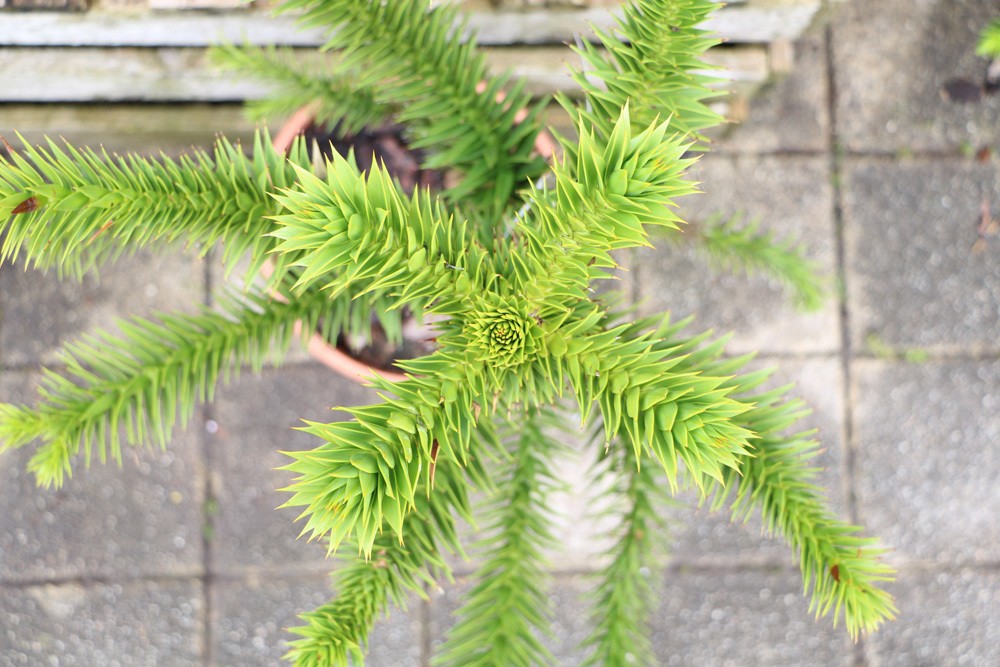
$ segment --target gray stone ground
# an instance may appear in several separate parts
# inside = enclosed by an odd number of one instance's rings
[[[724,210],[759,217],[767,227],[801,238],[837,287],[824,309],[806,316],[787,306],[779,289],[764,279],[707,275],[701,262],[670,248],[640,253],[625,281],[649,308],[699,313],[699,325],[734,331],[732,351],[762,350],[760,363],[778,364],[782,381],[793,380],[816,409],[810,420],[826,443],[824,478],[836,507],[883,538],[900,573],[891,590],[898,598],[899,620],[856,645],[826,621],[813,621],[788,549],[758,530],[691,507],[671,510],[675,545],[662,582],[662,607],[654,617],[655,650],[665,665],[1000,665],[1000,280],[1000,237],[972,255],[981,201],[1000,207],[999,159],[971,157],[981,146],[1000,151],[1000,95],[969,106],[947,103],[937,93],[945,79],[982,76],[986,64],[972,55],[975,33],[997,9],[995,0],[841,1],[796,47],[796,69],[752,102],[749,122],[730,131],[699,167],[707,194],[685,204],[692,218]],[[61,491],[38,491],[23,471],[26,452],[0,458],[0,665],[268,665],[277,662],[293,614],[325,601],[329,566],[318,546],[299,541],[276,488],[286,483],[275,449],[309,448],[310,439],[289,429],[301,418],[324,419],[327,406],[365,402],[372,396],[298,356],[292,364],[232,382],[166,452],[142,451],[126,457],[124,472],[100,465],[78,473]],[[5,266],[0,275],[0,400],[30,401],[41,363],[54,362],[58,342],[127,315],[204,301],[215,270],[189,257],[152,258],[143,255],[78,286]],[[586,496],[558,499],[573,518],[558,526],[564,545],[553,556],[556,635],[551,645],[564,666],[580,662],[577,644],[589,632],[580,602],[602,543],[596,528],[581,521]],[[464,578],[392,615],[372,637],[374,666],[423,665],[446,629]],[[582,463],[567,462],[568,475],[585,481]]]

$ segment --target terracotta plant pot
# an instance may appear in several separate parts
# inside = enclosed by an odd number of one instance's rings
[[[405,380],[406,376],[398,371],[373,366],[360,360],[350,353],[346,348],[332,344],[317,333],[310,338],[307,349],[311,356],[336,372],[349,379],[363,383],[376,375],[393,382]],[[313,126],[315,117],[314,108],[304,107],[291,116],[272,139],[273,146],[280,152],[287,152],[296,137],[305,133]],[[555,152],[556,144],[552,136],[542,131],[536,138],[535,147],[536,152],[547,160],[551,160]],[[266,264],[264,270],[265,277],[269,276],[272,270],[272,265]],[[503,94],[497,96],[497,103],[503,102]]]

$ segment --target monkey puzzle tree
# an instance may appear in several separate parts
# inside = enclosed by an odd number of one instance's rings
[[[463,176],[448,190],[405,195],[381,165],[361,174],[350,156],[315,164],[301,140],[284,156],[259,135],[250,155],[222,139],[212,153],[157,161],[62,147],[28,148],[0,166],[2,257],[79,276],[126,251],[181,242],[204,253],[217,245],[231,272],[248,256],[251,275],[269,258],[275,266],[265,289],[227,292],[216,309],[123,322],[120,334],[98,334],[66,346],[63,372],[45,374],[37,407],[0,405],[0,444],[5,450],[41,442],[29,465],[42,485],[60,485],[77,457],[121,460],[122,444],[168,443],[174,423],[184,423],[232,370],[244,364],[257,368],[294,340],[296,323],[328,335],[368,326],[371,311],[389,323],[405,307],[437,322],[437,351],[402,363],[405,381],[372,380],[382,402],[346,409],[352,419],[304,426],[318,440],[315,449],[289,453],[289,506],[302,508],[303,531],[348,562],[335,572],[336,598],[304,616],[287,657],[301,666],[362,663],[368,632],[387,607],[450,575],[445,554],[463,552],[456,520],[474,520],[472,492],[488,497],[484,564],[438,657],[440,664],[548,664],[544,550],[552,541],[546,497],[556,483],[554,425],[569,400],[599,432],[600,470],[621,513],[615,541],[593,595],[590,664],[652,664],[644,623],[655,601],[643,571],[657,562],[658,501],[688,486],[741,518],[758,509],[767,528],[784,536],[796,553],[815,612],[844,622],[851,636],[874,629],[894,612],[891,597],[878,587],[893,576],[873,541],[831,514],[808,465],[819,446],[794,424],[807,411],[783,389],[761,391],[768,371],[740,372],[749,358],[726,358],[721,340],[687,333],[665,315],[637,319],[593,287],[618,268],[618,251],[649,244],[649,232],[681,234],[674,201],[697,190],[686,173],[706,144],[701,133],[721,120],[706,104],[713,80],[700,56],[716,42],[699,26],[717,5],[709,0],[639,0],[625,3],[617,29],[577,49],[586,66],[573,72],[583,97],[558,97],[575,124],[577,139],[558,138],[564,153],[550,167],[531,152],[546,100],[532,104],[521,82],[490,77],[473,39],[464,40],[455,9],[422,1],[287,0],[281,10],[298,12],[303,26],[327,28],[338,59],[317,75],[305,75],[279,50],[225,47],[215,54],[221,62],[280,81],[283,93],[269,111],[315,98],[325,121],[358,124],[396,113],[433,165],[453,168]],[[797,250],[747,228],[721,224],[698,237],[716,255],[771,271],[807,305],[819,300],[818,285]]]

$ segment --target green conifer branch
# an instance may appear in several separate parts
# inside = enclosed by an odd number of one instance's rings
[[[390,604],[405,607],[409,596],[416,595],[426,597],[425,586],[437,586],[439,581],[451,578],[450,569],[441,555],[446,551],[464,555],[457,531],[455,517],[460,516],[472,521],[472,513],[468,495],[469,485],[458,467],[444,462],[438,470],[434,487],[428,495],[418,494],[415,498],[415,510],[404,519],[405,543],[385,532],[376,538],[371,559],[354,557],[334,574],[336,598],[312,611],[299,616],[306,624],[291,628],[290,632],[301,637],[290,642],[286,658],[298,667],[342,667],[363,665],[367,638],[377,620]],[[488,424],[479,434],[481,447],[488,450],[499,446],[494,433]],[[484,480],[483,471],[477,465],[478,485]]]
[[[364,178],[348,160],[335,156],[328,166],[325,181],[298,167],[295,186],[274,196],[284,211],[273,218],[279,225],[272,235],[281,240],[274,249],[278,255],[296,253],[300,289],[315,285],[338,293],[347,289],[390,291],[402,302],[416,303],[446,314],[461,312],[461,299],[472,292],[518,290],[545,311],[565,297],[582,298],[591,279],[603,275],[602,269],[618,266],[609,252],[647,243],[646,225],[676,227],[678,220],[670,208],[675,198],[694,191],[694,185],[681,177],[690,161],[681,158],[685,145],[665,137],[666,125],[652,126],[633,137],[627,104],[610,136],[600,144],[581,126],[581,150],[573,167],[557,166],[554,197],[537,190],[531,194],[536,205],[531,216],[516,228],[516,239],[498,252],[488,253],[467,223],[454,220],[442,206],[420,191],[406,202],[383,169],[377,166]],[[436,296],[435,304],[425,303],[430,296]]]
[[[305,106],[315,110],[315,122],[330,127],[338,126],[343,134],[353,134],[368,126],[379,125],[397,111],[394,105],[376,101],[374,91],[359,84],[357,73],[344,71],[328,60],[322,62],[323,67],[309,67],[301,54],[292,49],[272,46],[260,47],[248,43],[240,46],[229,44],[212,47],[208,55],[214,65],[240,75],[256,78],[275,85],[277,90],[263,99],[250,101],[246,105],[247,115],[256,120],[273,119],[291,115]]]
[[[811,596],[810,608],[819,617],[831,614],[835,625],[842,619],[852,638],[875,631],[884,621],[894,619],[896,611],[892,597],[879,586],[894,579],[894,570],[880,558],[887,550],[878,547],[876,539],[860,536],[862,528],[844,523],[831,513],[824,492],[814,483],[819,470],[809,463],[821,451],[811,432],[783,434],[804,411],[801,401],[782,401],[782,390],[755,396],[757,407],[743,416],[744,423],[760,435],[753,442],[753,456],[747,459],[739,471],[729,474],[717,490],[716,507],[731,498],[733,516],[745,521],[756,508],[761,510],[763,522],[768,532],[781,534],[798,554],[804,592]]]
[[[353,162],[336,155],[328,165],[325,181],[300,168],[297,185],[274,196],[285,211],[273,218],[277,225],[271,235],[279,240],[273,249],[277,256],[290,256],[285,262],[297,268],[296,290],[313,288],[330,290],[332,297],[346,292],[361,294],[377,291],[392,294],[398,305],[408,304],[422,310],[432,307],[442,311],[448,292],[467,293],[496,278],[487,263],[488,255],[467,223],[456,221],[440,200],[435,201],[425,192],[417,190],[407,201],[386,171],[375,164],[367,176],[361,174]],[[436,295],[436,305],[427,304]]]
[[[707,334],[687,338],[682,335],[686,322],[672,323],[668,316],[638,319],[621,328],[621,339],[651,336],[653,350],[670,353],[678,362],[675,371],[726,378],[722,386],[749,408],[733,418],[734,426],[750,432],[747,451],[736,465],[723,468],[721,478],[709,479],[703,489],[716,509],[731,502],[734,515],[745,520],[756,507],[761,509],[767,530],[783,535],[798,553],[805,589],[811,596],[811,607],[820,617],[832,612],[835,624],[842,618],[852,637],[875,630],[881,623],[894,617],[895,609],[891,596],[879,587],[894,577],[893,569],[879,559],[884,552],[873,539],[859,536],[860,528],[848,525],[833,516],[821,491],[814,483],[817,470],[808,463],[819,451],[810,433],[784,434],[808,412],[801,401],[785,399],[789,387],[754,393],[772,372],[768,369],[737,374],[751,356],[723,358],[725,339],[710,340]]]
[[[693,160],[682,158],[687,146],[680,141],[669,137],[667,124],[652,125],[633,133],[631,117],[632,108],[628,102],[618,111],[608,136],[596,136],[582,119],[578,125],[579,150],[554,167],[555,182],[554,191],[532,190],[529,196],[533,204],[531,214],[515,228],[515,240],[510,251],[509,274],[527,294],[567,292],[583,295],[592,279],[608,276],[604,271],[618,266],[610,252],[648,244],[647,225],[677,230],[680,220],[673,211],[676,198],[696,191],[695,184],[683,178],[684,170],[691,166]]]
[[[419,570],[413,571],[409,557],[410,551],[399,547],[390,539],[382,537],[378,546],[381,557],[375,561],[359,559],[337,571],[335,577],[336,597],[312,611],[298,615],[305,625],[289,628],[289,632],[299,637],[288,642],[289,651],[282,658],[297,667],[343,667],[364,665],[368,637],[380,616],[387,610],[390,594],[397,592],[400,578],[404,580],[418,576]]]
[[[718,8],[718,4],[707,0],[626,0],[615,32],[595,30],[604,50],[588,42],[575,49],[586,65],[582,69],[573,69],[572,76],[584,92],[584,105],[578,104],[563,95],[559,98],[563,107],[581,123],[594,128],[597,135],[606,137],[610,135],[616,118],[626,103],[631,103],[633,127],[640,130],[659,120],[667,123],[668,133],[679,135],[684,141],[705,140],[700,131],[717,125],[725,120],[706,105],[705,100],[719,94],[711,87],[721,79],[707,73],[716,68],[703,61],[703,54],[720,41],[698,27]],[[568,151],[576,152],[576,148],[563,142]]]
[[[309,164],[302,141],[297,143],[287,158],[275,152],[265,134],[255,136],[253,157],[246,157],[240,147],[220,138],[212,155],[199,151],[176,160],[164,156],[158,161],[137,156],[117,157],[67,145],[65,150],[49,140],[47,149],[27,145],[23,152],[13,151],[9,160],[0,160],[0,232],[5,232],[0,262],[22,255],[26,264],[79,276],[100,263],[123,253],[158,243],[184,243],[205,253],[218,242],[223,242],[223,260],[231,267],[249,251],[257,271],[273,241],[266,234],[274,225],[267,217],[278,211],[271,194],[292,184],[295,173],[292,166]]]
[[[276,196],[280,190],[291,187],[300,175],[309,175],[305,141],[295,141],[287,157],[274,151],[265,132],[255,135],[253,155],[245,156],[241,147],[220,138],[212,155],[200,151],[174,160],[163,156],[159,161],[132,155],[123,158],[48,142],[48,148],[27,146],[23,152],[12,151],[10,161],[0,161],[0,232],[5,233],[0,251],[0,262],[16,258],[42,269],[52,268],[78,277],[120,254],[151,246],[182,243],[205,254],[219,243],[227,273],[247,259],[246,274],[253,278],[270,256],[274,266],[269,285],[276,286],[284,279],[297,253],[271,253],[277,242],[268,234],[278,226],[272,217],[281,210]],[[398,334],[398,318],[390,314],[393,304],[381,292],[369,289],[363,295],[353,291],[336,297],[339,306],[330,308],[330,316],[322,321],[328,332],[342,330],[365,335],[369,330],[371,312],[376,313],[389,335]]]
[[[658,338],[659,332],[640,332],[631,324],[603,328],[606,313],[595,309],[589,328],[565,327],[565,339],[550,342],[549,349],[555,349],[565,375],[575,394],[585,419],[595,404],[599,405],[608,443],[618,434],[635,451],[637,464],[643,460],[642,451],[649,451],[662,466],[672,491],[680,487],[682,471],[704,493],[711,479],[722,480],[725,469],[736,469],[750,450],[748,441],[754,433],[738,424],[737,417],[752,406],[734,398],[727,376],[703,373],[686,360],[699,352],[683,349],[678,341]]]
[[[809,432],[785,435],[807,412],[802,401],[785,399],[790,386],[759,393],[752,393],[770,374],[769,368],[734,376],[726,383],[752,408],[735,419],[737,423],[757,434],[750,440],[751,451],[738,468],[725,470],[723,479],[714,481],[713,507],[722,507],[731,497],[734,515],[746,519],[755,508],[760,508],[768,531],[782,534],[798,553],[805,591],[811,593],[811,607],[820,617],[833,611],[834,623],[842,617],[852,637],[875,630],[881,623],[894,617],[895,609],[891,596],[878,586],[893,579],[893,569],[879,559],[884,549],[877,548],[875,540],[858,536],[860,528],[848,525],[834,517],[822,492],[813,482],[818,471],[808,463],[820,450]],[[722,375],[732,374],[744,364],[748,357],[729,359],[721,358],[721,345],[703,347],[703,354],[686,358],[707,373]],[[692,349],[694,341],[686,341],[681,348]]]
[[[295,460],[286,468],[300,475],[288,490],[294,494],[287,504],[304,508],[308,518],[303,532],[316,537],[329,536],[331,551],[354,533],[366,556],[385,521],[400,536],[402,520],[413,506],[414,491],[422,475],[429,473],[430,461],[441,457],[464,465],[468,461],[471,429],[480,418],[488,416],[499,397],[550,402],[568,380],[585,416],[597,402],[610,439],[621,427],[637,455],[645,447],[662,463],[672,487],[678,485],[679,461],[683,461],[693,481],[704,490],[707,478],[721,479],[724,467],[736,468],[747,453],[751,432],[735,424],[734,418],[751,407],[731,398],[726,378],[675,369],[684,359],[671,357],[670,345],[660,351],[648,337],[628,338],[628,326],[600,330],[601,310],[593,310],[590,317],[570,322],[549,335],[513,301],[485,297],[486,310],[473,312],[465,321],[456,319],[439,339],[442,351],[403,367],[412,373],[426,373],[400,383],[376,383],[397,396],[377,405],[347,409],[355,421],[310,425],[306,430],[325,442],[313,451],[288,454]],[[539,388],[524,390],[525,378],[535,378]]]
[[[424,365],[440,363],[440,373],[393,383],[378,378],[373,381],[385,402],[373,405],[338,409],[350,414],[354,420],[326,424],[309,422],[302,430],[318,437],[323,443],[313,450],[286,453],[293,461],[283,468],[298,474],[286,491],[293,495],[283,506],[305,508],[299,518],[307,518],[302,531],[313,539],[329,539],[329,552],[334,553],[345,540],[353,538],[366,558],[370,558],[378,535],[388,529],[404,540],[403,520],[414,508],[421,481],[428,490],[433,488],[435,471],[444,461],[469,468],[483,452],[470,452],[470,446],[490,413],[490,405],[460,382],[466,370],[445,354],[437,353],[421,360]]]
[[[545,430],[555,428],[562,423],[557,412],[549,408],[544,410],[528,409],[512,426],[517,434],[507,477],[485,510],[490,522],[488,536],[479,543],[486,548],[485,561],[474,576],[475,584],[466,594],[456,622],[434,660],[435,665],[491,666],[496,665],[549,665],[556,660],[540,640],[550,634],[550,603],[547,591],[548,579],[544,550],[555,544],[550,525],[549,496],[560,484],[552,468],[554,455],[564,447]]]
[[[331,305],[325,295],[312,293],[288,303],[250,294],[221,298],[218,310],[204,310],[194,315],[163,315],[157,320],[137,318],[119,323],[120,337],[103,331],[66,345],[59,360],[66,366],[63,372],[46,371],[40,391],[40,402],[35,408],[0,404],[0,450],[18,448],[38,439],[43,442],[27,465],[42,486],[61,486],[65,474],[72,474],[71,460],[82,450],[88,467],[94,450],[103,464],[109,457],[121,465],[121,445],[156,444],[164,448],[171,439],[174,423],[188,423],[198,402],[212,401],[216,385],[246,364],[259,371],[266,359],[278,359],[294,338],[295,322],[302,321],[305,331],[313,331],[322,317],[329,315]]]
[[[726,221],[716,216],[702,223],[689,224],[684,227],[683,235],[665,234],[664,237],[675,243],[685,240],[692,240],[691,247],[706,256],[718,267],[733,272],[762,273],[782,283],[792,294],[795,304],[804,310],[815,310],[821,306],[824,299],[825,289],[816,263],[805,256],[803,247],[788,240],[778,239],[773,232],[763,232],[759,230],[759,223],[755,221],[744,224],[741,216],[734,216]]]
[[[461,201],[471,212],[481,212],[496,224],[510,204],[516,190],[545,172],[544,160],[532,155],[535,137],[540,130],[545,99],[529,107],[530,98],[521,81],[506,89],[504,102],[495,101],[510,77],[490,77],[483,54],[477,50],[474,37],[463,41],[464,23],[460,21],[457,7],[448,4],[431,7],[428,0],[398,0],[387,4],[377,0],[286,0],[280,11],[298,11],[301,26],[329,29],[327,48],[342,50],[343,68],[359,72],[361,86],[375,89],[377,102],[391,102],[402,110],[398,120],[412,127],[415,135],[413,146],[434,151],[425,166],[433,168],[455,168],[465,176],[461,183],[443,194],[451,201]],[[527,110],[527,116],[519,123],[514,119]]]
[[[875,539],[860,536],[861,528],[844,523],[833,515],[822,490],[814,483],[818,470],[809,463],[821,451],[811,432],[789,432],[798,420],[809,413],[800,399],[786,399],[790,386],[754,393],[772,372],[769,368],[733,376],[750,357],[722,358],[722,340],[686,357],[686,361],[706,373],[732,376],[726,385],[752,408],[738,417],[737,423],[756,434],[750,439],[751,450],[739,468],[725,470],[723,479],[713,481],[712,506],[718,508],[730,502],[734,516],[746,520],[755,509],[760,509],[767,532],[781,534],[798,554],[805,592],[811,595],[810,607],[818,617],[832,613],[835,624],[842,619],[853,638],[876,630],[884,621],[893,619],[896,612],[892,597],[879,586],[894,579],[894,570],[880,559],[886,550],[878,547]],[[696,349],[695,338],[682,342],[678,351]],[[677,330],[665,320],[659,326]]]
[[[615,483],[609,491],[614,500],[624,504],[615,526],[616,541],[606,555],[610,560],[597,576],[597,587],[592,596],[591,618],[594,629],[583,644],[591,650],[583,666],[630,667],[656,664],[647,628],[655,600],[654,585],[656,572],[664,559],[664,522],[658,512],[658,505],[667,501],[655,466],[640,466],[631,447],[611,447],[601,463],[601,476],[614,476]]]

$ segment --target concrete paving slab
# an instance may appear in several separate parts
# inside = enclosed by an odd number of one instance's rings
[[[302,526],[294,522],[301,510],[276,508],[287,500],[288,494],[276,491],[292,482],[292,474],[276,469],[290,461],[278,452],[312,448],[319,444],[312,436],[295,430],[304,420],[331,421],[345,418],[344,413],[330,411],[334,406],[366,404],[378,400],[372,391],[343,379],[317,364],[265,370],[259,377],[248,372],[219,392],[211,413],[213,435],[208,444],[212,464],[214,501],[211,544],[211,569],[216,572],[239,573],[248,568],[285,568],[311,565],[325,571],[329,566],[322,545],[297,538]]]
[[[857,444],[857,491],[860,519],[893,550],[890,558],[897,563],[912,560],[930,561],[947,566],[974,563],[996,563],[1000,557],[1000,487],[995,482],[1000,465],[1000,416],[1000,361],[957,360],[912,364],[860,361],[856,365],[854,431]]]
[[[853,651],[846,631],[841,627],[834,629],[829,619],[816,621],[810,611],[797,573],[791,570],[761,571],[670,570],[666,573],[660,592],[661,608],[654,614],[652,639],[660,664],[666,667],[720,667],[732,665],[770,667],[800,665],[853,666]]]
[[[823,36],[820,31],[809,31],[793,45],[794,65],[790,72],[783,74],[772,74],[772,80],[763,86],[749,102],[746,110],[747,116],[740,122],[725,126],[715,148],[724,152],[763,153],[798,152],[822,152],[827,148],[830,122],[827,99],[827,66]]]
[[[836,95],[837,133],[847,149],[856,152],[944,151],[957,153],[964,146],[998,145],[1000,138],[1000,95],[985,96],[980,102],[963,104],[942,99],[941,88],[951,79],[961,78],[980,83],[984,81],[988,60],[974,55],[979,33],[996,14],[996,0],[963,0],[960,4],[946,0],[852,0],[837,7],[832,16]]]
[[[213,641],[211,664],[221,667],[247,667],[276,665],[287,650],[286,641],[295,638],[286,629],[302,624],[297,615],[312,610],[328,601],[332,596],[329,576],[316,576],[288,578],[269,576],[218,580],[212,583]],[[365,664],[374,667],[415,667],[420,664],[422,645],[420,601],[414,598],[408,605],[408,611],[394,609],[377,623],[370,637],[370,649]]]
[[[89,275],[81,282],[58,280],[54,271],[47,274],[34,270],[25,271],[20,264],[0,266],[0,311],[3,317],[0,327],[0,362],[6,367],[55,363],[57,350],[64,343],[83,334],[113,328],[115,319],[136,315],[149,317],[158,312],[191,311],[204,301],[204,263],[191,254],[144,252],[134,257],[124,258],[103,268],[98,276]]]
[[[835,351],[839,343],[837,308],[832,294],[821,310],[811,313],[798,312],[782,288],[765,277],[717,272],[691,250],[664,240],[654,241],[658,249],[638,251],[634,269],[628,275],[644,313],[671,310],[677,318],[695,314],[694,330],[713,328],[719,333],[735,332],[727,349],[733,353],[756,351],[763,353],[815,353]],[[718,214],[727,217],[742,213],[747,221],[760,218],[762,228],[804,243],[809,256],[830,279],[834,273],[835,238],[832,217],[832,190],[826,158],[758,156],[710,156],[702,159],[693,172],[705,193],[679,199],[681,219],[697,222]]]
[[[918,347],[947,352],[981,348],[997,350],[1000,330],[1000,239],[989,239],[982,253],[973,252],[983,201],[995,202],[1000,182],[996,166],[976,164],[969,160],[914,160],[899,162],[862,159],[848,161],[845,180],[845,237],[852,344],[862,350],[869,335],[893,347]]]
[[[0,652],[4,665],[34,667],[39,665],[132,666],[167,665],[179,667],[195,667],[203,664],[204,646],[201,589],[199,580],[182,579],[84,585],[79,583],[49,584],[19,588],[0,587]]]
[[[113,463],[102,465],[96,460],[88,471],[80,458],[74,472],[61,489],[39,489],[25,467],[34,450],[30,446],[0,455],[0,581],[32,582],[53,579],[100,577],[104,578],[171,575],[196,575],[202,571],[202,497],[204,478],[196,434],[190,431],[179,434],[164,452],[157,448],[129,449],[124,452],[122,470]],[[0,401],[34,404],[37,376],[31,373],[7,371],[0,375]]]
[[[994,570],[934,568],[928,571],[901,571],[897,584],[888,589],[897,597],[900,617],[864,641],[870,667],[909,667],[927,665],[949,665],[973,667],[1000,664],[1000,575]]]

